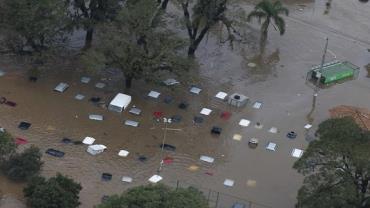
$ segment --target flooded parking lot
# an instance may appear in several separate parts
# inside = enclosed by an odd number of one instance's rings
[[[5,58],[1,60],[0,67],[9,70],[8,74],[0,78],[0,96],[4,96],[18,104],[15,108],[0,105],[0,126],[5,127],[17,137],[24,137],[44,151],[50,147],[67,153],[61,160],[44,154],[43,175],[51,176],[58,172],[71,176],[82,184],[81,199],[82,207],[89,208],[98,203],[103,195],[119,193],[130,187],[146,183],[149,177],[157,172],[162,157],[169,156],[173,158],[173,163],[163,166],[161,173],[164,183],[175,185],[176,181],[208,188],[273,207],[294,207],[296,193],[301,183],[302,177],[291,168],[296,159],[289,156],[292,148],[304,149],[308,144],[305,139],[306,131],[303,127],[307,124],[306,115],[311,109],[313,89],[305,84],[306,74],[311,67],[320,63],[325,37],[329,36],[329,48],[332,53],[328,54],[327,61],[335,59],[347,60],[362,68],[358,79],[334,86],[320,91],[314,115],[314,127],[308,134],[312,134],[317,124],[329,116],[328,109],[338,105],[351,105],[370,109],[370,83],[363,68],[370,60],[368,37],[370,26],[349,24],[357,19],[360,23],[370,19],[369,6],[356,1],[340,0],[334,1],[330,13],[324,17],[325,1],[303,1],[303,11],[298,4],[291,4],[291,14],[287,21],[287,32],[283,37],[271,30],[266,54],[257,61],[254,54],[231,51],[226,47],[220,47],[209,40],[206,46],[200,46],[198,56],[202,63],[200,71],[202,90],[199,95],[189,94],[187,85],[171,89],[141,82],[134,83],[133,89],[126,93],[133,96],[132,104],[143,110],[142,115],[138,116],[130,114],[126,111],[121,114],[112,112],[91,103],[87,100],[93,96],[101,96],[107,103],[123,88],[121,83],[105,81],[109,85],[103,90],[93,87],[99,80],[95,76],[89,84],[80,84],[80,78],[84,73],[72,70],[52,72],[45,78],[35,83],[28,82],[25,76],[18,70],[11,71],[14,67],[9,64]],[[97,143],[106,145],[108,149],[100,155],[93,156],[86,153],[86,146],[60,143],[63,136],[75,140],[81,140],[87,136],[95,137]],[[155,121],[153,114],[156,110],[163,112],[165,117],[181,114],[182,122],[169,124],[166,136],[166,143],[176,146],[176,152],[165,151],[162,155],[159,146],[163,140],[165,123]],[[239,109],[213,97],[219,90],[230,94],[236,92],[249,96],[252,102],[246,107]],[[11,194],[21,198],[21,187],[8,182],[1,176],[1,192]],[[198,115],[203,107],[212,109],[210,116],[203,116],[204,122],[200,124],[194,124],[193,117]],[[70,83],[70,88],[64,93],[58,93],[51,90],[60,82]],[[21,120],[32,123],[31,128],[24,132],[16,127]],[[199,161],[199,155],[207,155],[215,158],[214,164],[207,164]],[[259,146],[255,149],[249,149],[248,144],[249,138],[259,138]],[[158,100],[145,96],[151,89],[162,93]],[[100,114],[104,116],[104,121],[93,121],[88,119],[88,114]],[[122,125],[126,119],[138,121],[140,125],[136,128]],[[109,182],[103,182],[100,178],[103,172],[112,173],[113,179]],[[265,150],[265,145],[270,141],[278,144],[275,152]],[[214,125],[223,128],[220,136],[211,135],[210,131]],[[121,148],[131,152],[125,159],[116,155]],[[247,119],[252,122],[247,128],[237,125],[241,119]],[[290,130],[298,133],[297,139],[292,140],[285,137]],[[224,110],[233,113],[227,121],[219,117]],[[121,182],[121,176],[129,176],[133,178],[133,183],[129,184]],[[234,187],[223,186],[224,179],[231,179],[235,181]],[[250,108],[254,101],[260,101],[264,104],[261,109]],[[185,110],[179,109],[178,104],[182,101],[189,102],[189,107]],[[171,95],[174,101],[169,104],[163,103],[163,97]],[[78,92],[87,96],[81,101],[73,99]],[[279,131],[276,135],[267,131],[272,127],[277,127]],[[245,65],[250,62],[258,63],[255,68],[249,68]],[[233,134],[239,134],[243,137],[239,141],[233,139]],[[257,121],[263,125],[262,129],[254,128]],[[138,160],[138,156],[144,156],[148,159],[143,162]]]

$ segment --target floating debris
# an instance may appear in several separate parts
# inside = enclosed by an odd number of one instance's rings
[[[222,131],[222,128],[221,127],[213,126],[211,130],[211,134],[213,134],[220,135]]]
[[[297,137],[297,133],[293,131],[289,132],[288,132],[286,136],[290,139],[295,139]]]
[[[260,109],[262,106],[262,102],[260,102],[256,101],[253,105],[252,107],[255,109]]]
[[[82,100],[86,97],[85,96],[81,94],[77,94],[74,98],[77,100]]]
[[[157,183],[163,179],[161,176],[157,175],[153,175],[150,179],[149,177],[149,182],[153,183]]]
[[[126,120],[124,123],[125,125],[134,127],[138,127],[139,126],[139,122],[131,120]]]
[[[141,109],[134,107],[130,109],[129,112],[130,113],[136,115],[140,115],[142,111]]]
[[[129,105],[131,101],[131,96],[126,94],[120,93],[118,93],[113,99],[110,103],[108,107],[109,110],[112,111],[119,112],[119,113],[126,109]]]
[[[154,91],[150,91],[148,94],[148,96],[156,99],[159,98],[159,97],[161,93]]]
[[[118,154],[119,156],[123,157],[127,157],[129,154],[130,153],[126,150],[120,150]]]
[[[60,83],[54,88],[54,91],[62,93],[68,88],[69,88],[69,85],[66,83],[62,83],[64,82]]]
[[[239,123],[239,125],[244,127],[248,127],[250,123],[250,121],[246,119],[241,119]]]
[[[275,133],[275,135],[278,131],[279,130],[275,127],[271,127],[269,130],[270,133]]]
[[[64,156],[65,154],[64,152],[57,150],[53,149],[49,148],[51,149],[47,149],[45,153],[55,157],[59,157],[59,158]]]
[[[90,82],[91,78],[89,77],[81,77],[81,83],[88,84]]]
[[[202,111],[201,109],[200,114],[207,115],[211,115],[209,114],[213,111],[210,109],[206,108],[202,108]]]
[[[96,145],[92,145],[88,146],[87,151],[89,153],[92,155],[96,155],[101,153],[104,152],[105,148],[106,149],[108,148],[104,145],[98,144]]]
[[[103,89],[106,85],[105,83],[99,82],[95,84],[95,87],[99,89]]]
[[[225,186],[230,187],[234,186],[234,180],[229,179],[225,179],[224,184]]]
[[[103,181],[110,181],[112,178],[112,174],[108,173],[103,173],[101,177]]]
[[[193,118],[194,123],[198,124],[203,123],[203,119],[204,120],[202,117],[196,116]]]
[[[303,154],[303,150],[295,148],[294,148],[291,153],[291,156],[296,158],[300,158]]]
[[[259,141],[257,138],[251,138],[248,143],[248,146],[253,149],[257,148]]]
[[[224,92],[221,91],[219,92],[214,96],[217,98],[223,100],[227,97],[228,94]]]
[[[166,85],[169,86],[175,85],[181,83],[176,80],[172,78],[170,78],[162,82]]]
[[[164,143],[166,144],[160,144],[159,147],[169,151],[175,151],[176,149],[176,147],[172,145],[168,144]]]
[[[16,144],[19,145],[27,144],[29,142],[25,139],[21,138],[16,138],[15,141]]]
[[[134,180],[132,178],[127,176],[123,176],[121,180],[123,182],[130,183]]]
[[[233,136],[233,140],[240,141],[241,141],[242,137],[242,135],[238,134],[234,134]]]
[[[179,108],[184,110],[188,108],[187,107],[190,105],[186,102],[185,101],[181,102],[178,106]]]
[[[308,129],[312,128],[312,125],[311,124],[307,124],[303,127],[308,130]]]
[[[196,171],[200,168],[198,167],[200,166],[192,165],[188,167],[188,170],[191,171]]]
[[[266,149],[272,151],[276,151],[277,144],[275,143],[269,142],[266,147]]]
[[[96,140],[92,137],[85,137],[85,138],[82,142],[83,144],[92,145],[95,141]]]
[[[19,129],[24,130],[28,130],[30,128],[31,124],[32,123],[25,122],[21,122],[18,126]]]
[[[200,160],[208,163],[213,163],[214,162],[214,158],[208,156],[202,155],[200,156]]]
[[[194,94],[198,94],[203,90],[195,86],[194,86],[190,88],[190,92]]]
[[[103,121],[103,116],[101,115],[94,114],[90,114],[89,117],[90,120]]]

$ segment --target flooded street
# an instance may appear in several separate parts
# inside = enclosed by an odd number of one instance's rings
[[[257,207],[293,208],[296,200],[297,191],[301,185],[302,177],[291,168],[296,159],[290,156],[292,148],[304,149],[309,144],[305,139],[306,131],[303,127],[307,123],[306,116],[311,110],[313,91],[305,82],[306,74],[311,67],[320,63],[326,36],[329,37],[329,51],[327,62],[336,59],[350,62],[362,68],[358,79],[333,86],[319,91],[315,110],[313,114],[314,126],[308,133],[312,135],[318,123],[329,117],[328,109],[338,105],[350,105],[370,109],[370,83],[363,66],[370,62],[370,53],[366,51],[370,46],[369,36],[370,32],[370,4],[363,4],[354,0],[333,0],[332,7],[328,15],[324,15],[325,1],[302,1],[295,3],[289,2],[290,16],[286,18],[287,30],[285,36],[280,36],[272,27],[269,34],[267,48],[263,56],[253,53],[254,49],[229,51],[228,46],[219,46],[216,40],[211,38],[198,49],[197,54],[201,63],[200,72],[202,82],[195,82],[203,89],[198,96],[188,92],[188,86],[176,87],[172,89],[140,81],[134,83],[133,89],[127,93],[133,96],[132,104],[143,110],[140,116],[130,114],[126,111],[120,114],[109,111],[88,101],[93,96],[101,96],[108,104],[117,92],[123,92],[123,83],[104,81],[109,85],[104,89],[98,89],[93,86],[99,81],[95,76],[89,84],[80,84],[80,77],[86,75],[79,70],[67,69],[57,72],[51,72],[44,78],[35,83],[29,82],[21,71],[22,66],[11,66],[6,58],[0,60],[0,68],[8,71],[7,75],[0,78],[0,95],[18,103],[15,108],[0,104],[0,126],[5,128],[15,136],[25,138],[44,151],[50,147],[67,153],[62,159],[43,154],[44,165],[42,175],[52,176],[58,171],[73,178],[83,186],[80,196],[83,208],[90,208],[99,203],[102,196],[120,193],[130,187],[148,183],[148,178],[157,172],[161,159],[161,154],[159,146],[162,142],[165,124],[154,119],[153,112],[162,111],[165,117],[180,115],[183,121],[168,125],[166,142],[177,147],[176,152],[164,151],[163,157],[169,156],[175,159],[172,164],[164,165],[161,172],[164,183],[175,187],[178,179],[181,185],[194,185],[204,190],[211,189],[263,205]],[[86,152],[87,146],[60,143],[63,137],[80,141],[87,136],[95,137],[97,144],[104,144],[109,148],[101,155],[93,156]],[[251,101],[247,107],[239,109],[213,97],[219,90],[230,94],[237,92],[250,97]],[[0,192],[21,199],[23,185],[13,184],[0,175]],[[204,122],[200,124],[194,124],[193,117],[198,116],[202,107],[214,110],[209,116],[203,116]],[[64,93],[57,93],[52,90],[60,82],[70,83],[70,88]],[[210,165],[198,160],[200,155],[207,155],[215,158],[215,163]],[[20,121],[26,121],[32,123],[30,130],[24,131],[17,128]],[[248,144],[249,138],[259,138],[259,146],[255,149],[249,149]],[[146,96],[151,89],[162,93],[158,100],[151,99]],[[136,128],[127,126],[122,123],[127,119],[139,121],[140,125]],[[100,114],[104,116],[104,121],[93,121],[88,119],[88,114]],[[112,173],[113,179],[109,182],[100,181],[102,172]],[[221,136],[214,136],[209,133],[214,125],[222,128]],[[270,141],[278,144],[275,152],[265,150],[265,145]],[[116,155],[122,148],[131,152],[125,159]],[[227,111],[233,113],[229,120],[220,119],[220,113]],[[298,132],[298,136],[295,140],[288,139],[285,134],[290,131]],[[251,121],[251,125],[247,127],[238,126],[240,119],[247,119]],[[259,26],[253,24],[251,30],[258,42]],[[121,182],[121,176],[129,176],[133,178],[133,183],[129,184]],[[223,186],[224,179],[231,179],[235,181],[234,187]],[[250,106],[256,101],[264,102],[261,109],[254,109]],[[179,109],[178,104],[183,101],[189,102],[189,107],[185,110]],[[173,96],[173,102],[169,104],[163,102],[164,96]],[[74,96],[79,93],[87,96],[81,101],[75,100]],[[272,127],[277,127],[279,131],[276,135],[267,131]],[[243,138],[239,141],[233,139],[234,134],[241,134]],[[246,65],[252,61],[258,65],[253,69]],[[262,129],[254,128],[257,121],[263,125]],[[144,156],[148,159],[143,162],[138,160],[138,156]],[[246,8],[249,12],[253,5],[247,5]],[[229,203],[219,207],[231,207]],[[197,170],[188,167],[197,166]]]

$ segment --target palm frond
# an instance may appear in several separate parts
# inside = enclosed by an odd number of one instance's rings
[[[278,16],[276,16],[275,18],[274,16],[274,21],[280,33],[280,35],[283,35],[285,32],[285,23],[284,19]]]
[[[253,19],[251,18],[255,18],[258,19],[259,22],[262,22],[260,21],[268,15],[264,12],[260,11],[252,11],[247,17],[247,21],[249,22]]]

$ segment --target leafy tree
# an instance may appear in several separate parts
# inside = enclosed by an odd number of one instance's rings
[[[133,79],[138,79],[142,78],[155,80],[156,72],[165,70],[177,73],[189,68],[191,61],[181,55],[181,51],[185,43],[168,30],[157,27],[162,20],[160,11],[157,7],[156,1],[151,0],[128,0],[124,8],[117,17],[115,21],[103,27],[99,39],[99,44],[86,53],[81,60],[91,69],[102,69],[106,67],[112,67],[121,69],[125,77],[126,88],[130,88]]]
[[[234,39],[233,32],[236,32],[232,27],[232,23],[226,16],[227,6],[228,0],[197,0],[193,6],[193,10],[191,14],[189,11],[190,0],[180,0],[183,12],[188,35],[190,43],[188,49],[188,56],[194,56],[196,50],[203,39],[212,27],[215,27],[219,22],[225,25],[228,31],[229,36],[229,40],[232,42]]]
[[[108,198],[108,200],[102,204],[97,207],[100,208],[153,208],[208,208],[208,204],[205,198],[200,191],[194,188],[189,188],[185,189],[181,188],[175,190],[163,185],[149,185],[147,186],[141,186],[130,189],[121,196],[116,195]]]
[[[28,205],[32,208],[76,208],[80,206],[79,197],[79,193],[82,189],[81,185],[75,182],[71,179],[58,173],[56,176],[51,178],[47,180],[45,178],[38,176],[31,179],[27,186],[24,190],[24,195],[27,199]]]
[[[9,133],[0,131],[0,164],[1,164],[8,159],[9,159],[10,156],[15,153],[16,147],[16,145],[13,138]]]
[[[370,179],[370,132],[361,129],[350,117],[337,119],[329,119],[320,124],[317,133],[321,139],[311,142],[302,157],[294,164],[294,168],[305,177],[303,185],[300,189],[297,196],[298,202],[296,207],[303,208],[332,207],[361,208],[366,208],[370,207],[369,181]]]
[[[93,38],[94,31],[97,24],[102,23],[113,20],[119,11],[122,7],[124,0],[66,0],[72,4],[75,10],[72,16],[75,19],[79,26],[82,26],[86,31],[85,44],[85,48],[90,48]]]
[[[3,0],[3,2],[0,6],[0,15],[1,13],[0,25],[6,36],[6,44],[17,52],[22,52],[26,51],[39,53],[53,46],[53,47],[65,41],[66,39],[66,34],[69,30],[71,25],[67,14],[68,12],[67,6],[64,1],[56,0],[19,0],[15,1],[11,0]]]
[[[2,168],[4,172],[10,179],[15,180],[26,180],[35,175],[39,173],[40,170],[43,163],[41,160],[42,155],[37,147],[30,147],[23,152],[21,153],[16,153],[10,156],[9,160],[5,161],[2,165]]]
[[[272,2],[271,0],[262,0],[261,2],[256,5],[254,10],[248,15],[247,20],[250,21],[254,18],[258,18],[260,25],[263,19],[264,21],[261,26],[261,43],[264,43],[267,39],[268,34],[268,30],[270,23],[272,23],[275,29],[279,31],[282,36],[285,32],[285,23],[284,19],[280,16],[278,15],[284,14],[287,16],[289,15],[289,11],[287,8],[283,7],[282,3],[279,1]]]

